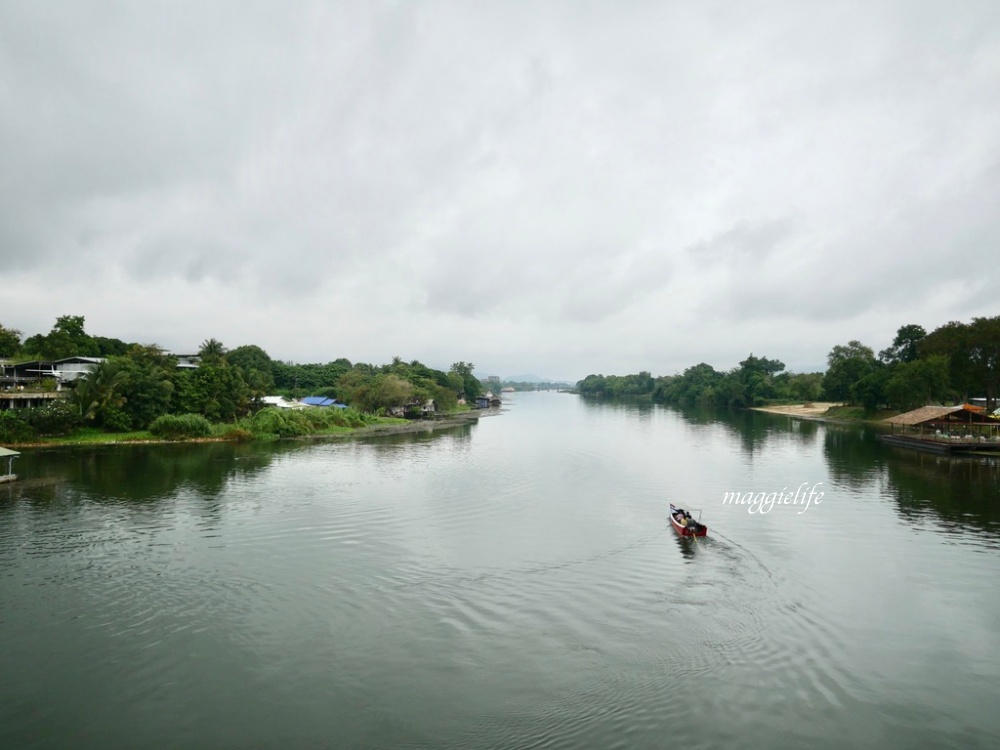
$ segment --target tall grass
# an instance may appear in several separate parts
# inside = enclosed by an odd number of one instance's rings
[[[358,428],[374,422],[377,418],[349,409],[340,409],[321,407],[310,407],[303,409],[281,409],[269,407],[241,419],[236,424],[236,428],[248,432],[256,439],[272,439],[300,436],[344,429]]]

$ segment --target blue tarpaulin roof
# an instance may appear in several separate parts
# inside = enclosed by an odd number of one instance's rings
[[[346,405],[332,398],[316,396],[308,396],[299,400],[304,404],[312,406],[321,406],[341,408],[347,408]]]

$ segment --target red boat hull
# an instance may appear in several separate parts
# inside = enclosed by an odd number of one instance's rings
[[[708,527],[704,525],[699,525],[696,530],[682,525],[674,518],[673,514],[669,515],[671,524],[674,530],[679,536],[686,537],[703,537],[707,535]]]

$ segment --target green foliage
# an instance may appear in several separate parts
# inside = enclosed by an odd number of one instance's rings
[[[852,386],[874,371],[876,366],[876,361],[873,350],[855,339],[844,345],[834,346],[828,356],[828,367],[823,384],[825,394],[828,400],[858,403],[856,392],[852,393]]]
[[[259,403],[261,398],[272,393],[275,387],[273,368],[274,364],[265,351],[256,345],[245,345],[228,352],[225,356],[226,363],[240,370],[248,389],[248,396],[251,401]]]
[[[174,375],[177,388],[173,403],[177,411],[202,414],[213,422],[230,421],[247,412],[250,396],[250,390],[243,377],[241,368],[227,366],[221,359],[202,361],[198,368],[179,372]]]
[[[914,324],[909,324],[899,328],[891,346],[879,353],[879,359],[888,364],[912,362],[918,357],[920,343],[927,335],[924,327]]]
[[[656,384],[649,372],[643,371],[637,374],[622,376],[589,375],[583,380],[578,383],[578,390],[585,395],[609,397],[613,398],[650,396],[653,392]]]
[[[39,334],[24,340],[23,349],[39,359],[56,360],[74,356],[99,356],[100,348],[93,338],[85,333],[85,316],[66,316],[58,317],[50,333],[46,335]]]
[[[112,360],[120,367],[121,374],[117,392],[121,402],[120,409],[129,419],[129,429],[146,429],[158,416],[171,412],[171,397],[175,388],[176,358],[165,354],[157,345],[143,346],[136,345],[123,357]]]
[[[462,387],[465,397],[468,402],[474,402],[476,398],[484,392],[482,385],[473,373],[474,367],[473,363],[467,363],[463,361],[453,363],[449,372],[458,377],[448,382],[455,383],[460,379],[462,383]]]
[[[21,347],[21,340],[22,332],[18,330],[6,327],[0,324],[0,358],[9,358],[17,354]]]
[[[177,415],[167,414],[156,418],[149,428],[149,432],[161,438],[173,440],[177,439],[210,437],[212,433],[212,425],[202,414],[190,414]]]
[[[36,436],[36,432],[21,414],[21,410],[7,409],[9,410],[0,410],[0,442],[7,443],[20,443],[32,441]]]
[[[272,362],[272,373],[275,388],[296,397],[313,394],[322,388],[336,388],[341,377],[352,369],[351,363],[344,358],[325,364],[306,364],[302,365],[290,363]]]
[[[24,410],[24,418],[38,435],[50,436],[67,434],[83,424],[80,411],[76,404],[70,401],[60,399],[51,401],[42,406]]]
[[[208,362],[215,363],[223,359],[227,352],[227,350],[221,342],[214,338],[210,338],[202,343],[198,353],[203,362]]]
[[[111,406],[103,411],[100,417],[100,423],[106,429],[113,432],[128,432],[132,431],[132,420],[129,414],[125,412],[122,408],[115,406]]]
[[[368,379],[358,373],[348,382],[347,402],[364,412],[375,413],[379,411],[404,406],[415,397],[415,389],[412,384],[396,375],[390,373],[377,375],[373,378]]]
[[[340,409],[321,407],[310,407],[303,409],[280,409],[272,407],[267,407],[254,414],[243,418],[236,424],[236,429],[243,430],[258,439],[296,437],[341,428],[357,428],[369,423],[369,419],[353,409]]]
[[[121,356],[125,355],[134,344],[129,344],[119,339],[96,336],[92,337],[98,351],[96,356],[103,357]]]
[[[945,355],[931,355],[923,359],[900,362],[889,370],[885,383],[885,402],[894,409],[900,411],[908,411],[932,403],[943,401],[948,398],[950,389],[948,359]]]
[[[159,416],[169,411],[171,395],[174,391],[175,359],[165,354],[156,346],[133,345],[124,356],[109,358],[96,366],[94,370],[75,383],[72,397],[84,419],[114,430],[123,431],[145,428]]]
[[[988,399],[989,410],[996,406],[998,393],[1000,389],[1000,316],[990,318],[975,318],[969,327],[970,339],[969,359],[973,367],[973,374]]]

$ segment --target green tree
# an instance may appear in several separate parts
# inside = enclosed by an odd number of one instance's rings
[[[85,333],[85,316],[65,316],[58,317],[50,333],[44,336],[39,334],[28,338],[24,342],[23,348],[40,359],[55,360],[76,356],[99,356],[100,348],[91,337]]]
[[[982,389],[987,400],[987,409],[991,411],[996,408],[998,390],[1000,390],[1000,316],[990,318],[980,317],[974,318],[969,328],[969,358],[973,366],[973,375]]]
[[[245,345],[232,350],[227,353],[225,359],[228,364],[237,368],[241,371],[245,382],[249,389],[249,399],[258,406],[262,403],[261,399],[272,392],[275,386],[273,362],[264,350],[254,345]]]
[[[824,391],[830,400],[857,403],[856,397],[850,389],[864,377],[874,371],[876,362],[873,350],[855,339],[845,345],[834,346],[828,356],[828,369],[824,377],[823,385]]]
[[[909,324],[899,328],[891,346],[879,353],[879,359],[888,364],[914,361],[919,356],[919,343],[928,335],[922,326],[915,324]]]
[[[945,355],[931,355],[925,358],[900,363],[891,369],[885,383],[885,393],[888,404],[893,408],[900,411],[906,411],[933,403],[939,403],[947,398],[950,391],[948,359]]]
[[[135,429],[144,429],[159,416],[170,412],[171,398],[175,388],[176,358],[164,353],[162,349],[154,345],[146,346],[134,345],[124,357],[113,359],[120,367],[122,372],[118,393],[123,399],[120,409],[125,419],[119,426]],[[108,423],[108,415],[106,411],[104,423]]]
[[[0,324],[0,358],[9,358],[14,356],[21,348],[21,340],[22,332],[16,329],[8,328]]]
[[[77,406],[83,420],[103,422],[103,416],[111,409],[119,410],[124,403],[125,397],[121,391],[126,377],[121,358],[112,358],[100,363],[91,371],[75,381],[71,398]]]
[[[226,355],[227,350],[221,342],[214,338],[210,338],[202,343],[199,350],[199,355],[203,361],[214,362],[220,361]]]
[[[756,357],[751,353],[747,359],[739,363],[739,367],[734,374],[736,380],[742,387],[742,392],[738,394],[739,404],[730,404],[739,406],[758,405],[775,396],[774,376],[785,369],[785,365],[778,360],[771,360],[765,357]]]
[[[392,373],[381,373],[371,377],[360,371],[354,370],[342,378],[340,388],[344,399],[353,407],[364,412],[374,413],[389,408],[404,406],[415,397],[415,389],[413,385]]]
[[[483,393],[482,383],[473,375],[474,364],[461,361],[452,364],[450,371],[462,378],[463,386],[463,390],[467,401],[474,402],[477,397]]]
[[[976,366],[971,357],[971,333],[969,325],[956,321],[952,321],[939,327],[922,339],[918,345],[918,352],[921,359],[937,354],[948,358],[949,383],[952,393],[963,401],[967,400],[970,393],[979,388]]]
[[[204,358],[198,368],[181,372],[176,379],[178,388],[172,404],[174,412],[200,414],[214,422],[231,421],[246,413],[250,397],[250,390],[244,379],[241,369],[229,366],[220,360],[210,359],[206,362]]]

